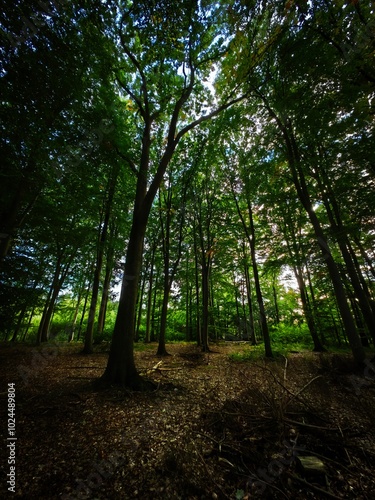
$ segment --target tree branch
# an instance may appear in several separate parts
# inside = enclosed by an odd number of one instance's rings
[[[207,115],[203,115],[199,118],[187,125],[179,131],[175,138],[176,145],[182,137],[189,131],[193,129],[201,123],[208,121],[233,105],[245,99],[246,94],[232,100],[220,106],[213,111]]]
[[[139,172],[138,172],[134,163],[130,157],[120,151],[118,147],[116,147],[116,151],[119,156],[128,163],[129,166],[132,171],[137,177],[139,176]]]
[[[147,79],[145,74],[142,68],[140,63],[135,56],[131,51],[125,41],[123,31],[123,26],[125,15],[125,13],[122,17],[120,24],[120,39],[122,47],[125,53],[128,57],[138,72],[141,78],[142,82],[141,89],[141,93],[143,94],[143,98],[145,107],[141,106],[140,109],[143,117],[145,121],[149,118],[150,114],[148,97],[147,88]],[[136,101],[138,105],[140,104]]]

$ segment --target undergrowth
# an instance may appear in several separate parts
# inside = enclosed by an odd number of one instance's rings
[[[264,344],[260,344],[256,346],[248,345],[244,345],[242,349],[237,352],[229,354],[229,358],[234,361],[255,361],[260,359],[264,357]],[[304,343],[291,343],[287,345],[280,343],[274,343],[272,346],[272,350],[274,358],[285,357],[291,352],[307,352],[312,350],[312,345],[308,345]]]

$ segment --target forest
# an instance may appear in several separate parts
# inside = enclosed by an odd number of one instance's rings
[[[35,482],[35,498],[269,498],[370,498],[375,454],[369,450],[375,442],[371,420],[375,367],[375,193],[375,8],[371,0],[180,0],[117,0],[18,0],[5,3],[0,14],[1,173],[0,177],[0,337],[1,379],[18,387],[25,446],[19,453],[25,476],[16,496],[22,497]],[[101,428],[117,429],[126,412],[130,434],[135,436],[141,420],[145,436],[152,428],[143,423],[141,408],[148,407],[161,436],[170,429],[150,407],[162,406],[182,426],[160,459],[150,443],[148,456],[140,456],[148,446],[141,436],[126,444],[134,452],[135,470],[129,457],[112,459],[100,447],[110,437]],[[60,481],[29,467],[35,429],[26,423],[29,401],[33,401],[44,436],[48,420],[57,415],[60,427],[54,429],[50,445],[76,433],[77,451],[58,457]],[[62,471],[65,461],[82,471],[91,467],[81,431],[86,426],[97,465],[101,460],[110,465],[98,486],[69,486],[80,474]],[[310,478],[303,459],[286,458],[284,440],[304,431],[310,459],[313,441],[322,441]],[[278,452],[282,458],[280,475],[264,478],[253,470],[257,463],[272,464]],[[165,484],[149,476],[142,491],[140,465],[157,460]],[[337,474],[319,471],[326,439]],[[118,476],[119,463],[138,479],[127,494]],[[181,439],[189,425],[197,425],[192,443]],[[256,426],[267,443],[261,459],[259,434],[247,432]],[[349,421],[358,423],[357,436],[348,436]],[[246,451],[241,441],[257,447],[258,457]],[[181,485],[179,477],[192,477],[189,488]],[[37,448],[41,463],[47,463],[44,448]],[[329,436],[313,438],[311,432],[328,432]],[[303,474],[289,472],[298,462]],[[117,491],[107,489],[116,475]],[[177,454],[178,445],[193,462]],[[314,400],[325,416],[313,412]],[[47,383],[48,400],[41,398]],[[47,483],[55,484],[47,495]]]

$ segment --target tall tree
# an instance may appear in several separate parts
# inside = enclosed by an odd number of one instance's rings
[[[93,285],[87,327],[85,335],[85,343],[83,351],[86,355],[92,353],[93,349],[93,340],[94,324],[96,315],[97,303],[99,293],[100,281],[105,251],[105,247],[107,244],[109,229],[110,218],[113,207],[116,186],[120,168],[118,162],[113,168],[109,175],[103,201],[103,207],[98,232],[98,239],[96,253],[96,263],[94,272]]]
[[[140,149],[135,158],[129,157],[129,164],[137,179],[133,213],[133,220],[127,248],[125,270],[117,317],[107,366],[103,377],[105,381],[140,389],[146,386],[135,367],[133,348],[134,323],[138,286],[142,262],[143,243],[149,215],[158,189],[179,142],[183,136],[203,122],[208,121],[243,97],[230,97],[212,111],[206,111],[197,118],[191,117],[190,109],[195,107],[195,117],[204,103],[208,104],[208,92],[199,79],[204,76],[208,76],[213,63],[220,58],[222,41],[217,21],[221,5],[207,5],[191,0],[185,0],[179,4],[179,9],[166,0],[153,5],[142,1],[122,10],[119,16],[119,34],[122,60],[117,77],[118,85],[122,92],[130,98],[139,129]]]
[[[183,229],[185,221],[185,206],[187,187],[187,182],[179,179],[175,179],[171,168],[168,177],[159,192],[159,200],[160,222],[162,241],[162,251],[164,272],[163,289],[163,299],[160,324],[159,341],[157,355],[162,356],[167,355],[165,344],[165,339],[167,323],[168,304],[171,290],[180,262],[182,254],[183,234]],[[175,183],[180,181],[181,185],[181,191],[177,194]],[[178,202],[175,200],[178,196]]]

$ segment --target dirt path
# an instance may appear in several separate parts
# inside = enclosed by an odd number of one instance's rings
[[[117,389],[97,390],[92,382],[103,373],[107,358],[107,352],[98,352],[88,358],[79,354],[80,346],[52,346],[38,349],[25,346],[2,346],[0,350],[2,434],[7,438],[7,384],[14,381],[16,389],[16,498],[171,499],[322,498],[375,499],[375,432],[374,428],[375,388],[373,374],[351,373],[351,362],[345,357],[313,354],[293,354],[286,360],[234,363],[227,355],[242,349],[243,345],[213,345],[213,353],[203,354],[193,345],[167,345],[172,355],[161,360],[154,355],[156,347],[136,353],[137,365],[142,372],[158,384],[157,391],[147,394],[133,393]],[[1,458],[2,482],[0,486],[0,498],[7,498],[8,449],[4,443]],[[313,457],[316,469],[310,471],[300,464],[304,456]]]

